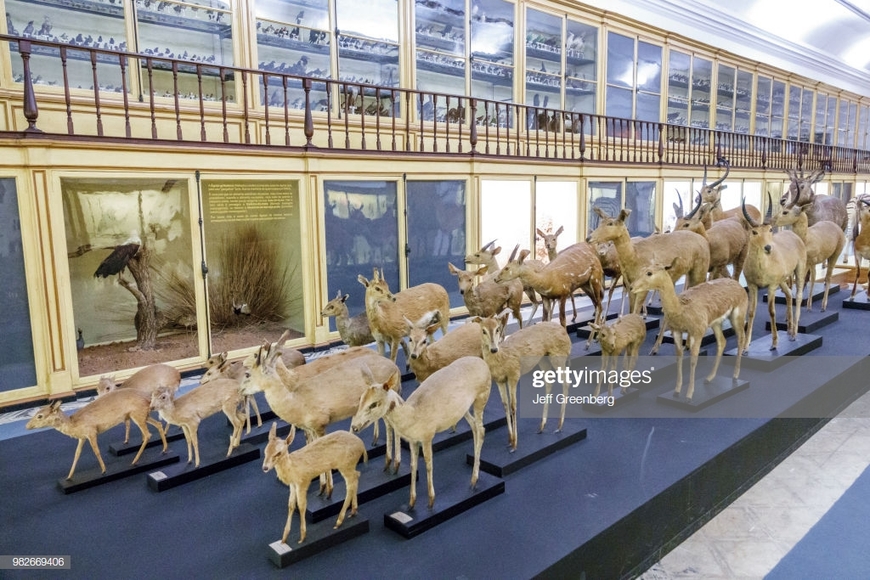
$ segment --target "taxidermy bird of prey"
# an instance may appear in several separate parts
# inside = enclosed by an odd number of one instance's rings
[[[109,256],[104,259],[95,272],[94,276],[106,278],[111,275],[122,273],[130,260],[138,253],[141,245],[141,240],[135,231],[124,243],[115,247]]]

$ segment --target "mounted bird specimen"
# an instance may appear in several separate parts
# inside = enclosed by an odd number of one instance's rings
[[[138,253],[142,242],[137,233],[133,231],[133,234],[123,243],[115,247],[109,255],[101,263],[94,274],[94,277],[101,277],[105,278],[109,276],[122,273],[131,259]]]

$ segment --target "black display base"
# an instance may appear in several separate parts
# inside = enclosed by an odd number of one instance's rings
[[[714,404],[743,390],[747,389],[750,385],[749,381],[741,380],[734,381],[729,377],[716,376],[709,384],[705,382],[704,378],[696,378],[692,401],[688,400],[685,395],[688,389],[688,385],[684,384],[680,395],[676,397],[673,390],[657,397],[657,402],[663,404],[693,412],[695,412]]]
[[[810,312],[805,311],[801,312],[800,321],[798,325],[798,333],[805,334],[813,333],[823,327],[833,323],[839,320],[839,313],[836,311],[830,311],[822,312],[815,310]],[[776,326],[780,330],[787,331],[787,323],[783,320],[777,320]],[[771,326],[770,321],[765,321],[765,330],[770,332]]]
[[[257,460],[260,456],[259,448],[243,444],[236,448],[229,457],[225,457],[225,452],[211,452],[204,454],[201,446],[201,462],[198,468],[192,463],[179,463],[166,469],[152,472],[147,475],[148,487],[157,492],[162,492],[187,483],[198,480],[242,464]],[[211,451],[217,451],[216,447]]]
[[[293,538],[298,538],[299,527],[295,525],[287,539],[293,542],[292,546],[284,543],[279,540],[268,545],[268,559],[279,568],[284,568],[294,563],[309,557],[326,551],[340,544],[369,532],[369,520],[358,515],[352,518],[348,517],[338,529],[333,529],[334,522],[324,522],[307,525],[306,538],[302,544],[298,544]]]
[[[540,419],[519,419],[518,442],[517,449],[512,452],[506,441],[506,437],[485,437],[481,453],[480,470],[498,477],[505,477],[587,437],[586,428],[581,426],[576,419],[566,419],[561,432],[553,432],[559,419],[550,418],[544,432],[538,433]],[[466,454],[467,465],[473,465],[473,454]]]
[[[146,451],[140,459],[139,464],[131,465],[126,460],[107,464],[107,472],[103,474],[98,466],[76,473],[71,480],[59,479],[58,486],[64,494],[70,494],[145,472],[168,465],[179,462],[180,458],[176,453],[170,451],[165,454]]]
[[[742,356],[741,363],[743,367],[762,370],[766,372],[776,369],[789,361],[791,357],[800,356],[822,346],[822,336],[807,334],[797,334],[795,341],[790,341],[786,333],[780,332],[777,350],[770,350],[772,342],[772,335],[767,335],[753,340],[747,353]],[[726,356],[737,356],[737,347],[725,351]]]
[[[860,289],[853,300],[848,298],[843,300],[842,305],[843,309],[870,310],[870,301],[866,292]]]
[[[426,489],[425,478],[417,484],[423,490],[421,495],[418,491],[417,504],[413,509],[409,509],[407,503],[384,514],[384,526],[409,539],[418,535],[504,492],[505,488],[504,481],[481,471],[475,489],[470,489],[470,472],[464,471],[461,478],[443,483],[435,482],[436,499],[432,509],[427,508],[428,500]]]
[[[824,296],[824,285],[822,284],[821,289],[816,290],[813,294],[813,305],[820,304]],[[775,304],[786,304],[786,299],[781,290],[777,290],[775,298]],[[828,293],[829,297],[839,292],[841,287],[837,284],[832,284],[829,289]],[[805,307],[807,303],[806,293],[809,293],[806,286],[801,301],[801,306]],[[766,291],[763,298],[763,302],[768,302],[768,296]],[[815,286],[820,286],[817,282]]]
[[[141,432],[138,432],[138,427],[132,426],[130,440],[128,443],[116,442],[109,444],[109,452],[116,456],[120,456],[137,453],[141,445],[141,439],[136,439],[141,436]],[[184,435],[180,427],[175,426],[171,426],[165,435],[167,442],[183,439]],[[151,437],[146,445],[146,449],[152,448],[156,446],[162,447],[162,441],[156,430],[152,430]],[[148,429],[154,429],[152,425]]]
[[[702,337],[701,342],[701,346],[707,346],[716,343],[715,335],[712,329],[708,328]],[[727,320],[723,325],[723,334],[726,339],[735,335],[735,331]],[[672,332],[669,330],[664,332],[663,343],[668,343],[673,344],[674,340]],[[686,345],[686,341],[684,336],[683,344]]]
[[[406,461],[401,464],[398,474],[387,473],[384,469],[384,461],[371,461],[357,466],[360,476],[357,494],[358,504],[366,503],[410,484],[411,474],[406,455]],[[318,522],[339,514],[345,497],[345,481],[336,473],[334,477],[334,487],[331,499],[318,495],[319,481],[314,480],[308,494],[307,511],[311,522]]]
[[[602,403],[591,403],[583,404],[582,407],[584,410],[596,413],[605,413],[611,410],[622,407],[639,397],[641,391],[637,388],[631,387],[624,389],[618,386],[613,389],[613,405],[608,405],[605,399]],[[605,397],[609,396],[607,390],[606,385],[601,386],[600,396]]]

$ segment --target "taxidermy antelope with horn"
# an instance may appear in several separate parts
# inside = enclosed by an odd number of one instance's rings
[[[822,168],[813,172],[809,176],[805,176],[801,168],[800,173],[796,170],[785,170],[791,181],[788,191],[781,197],[780,204],[784,206],[811,204],[806,211],[808,225],[812,226],[821,221],[827,220],[835,223],[845,232],[848,225],[848,213],[845,202],[836,197],[825,195],[814,195],[813,186],[824,178],[826,170]]]
[[[541,229],[536,228],[536,233],[542,240],[548,255],[548,260],[552,262],[558,254],[557,248],[558,240],[558,236],[565,230],[561,225],[556,232],[549,234],[544,233]],[[573,313],[572,322],[576,322],[577,317],[575,298],[572,293],[571,300]],[[609,307],[609,297],[608,299],[608,309]],[[612,297],[612,288],[610,294]]]
[[[710,279],[729,277],[738,280],[741,274],[747,251],[748,233],[739,221],[732,219],[716,221],[706,227],[705,220],[709,212],[699,196],[696,205],[689,214],[684,217],[678,217],[674,227],[674,231],[685,230],[694,232],[707,240],[710,250],[710,262],[709,267]],[[727,267],[730,263],[733,267],[733,273],[729,274]]]
[[[701,190],[699,194],[703,203],[709,207],[709,221],[718,221],[731,218],[735,218],[740,219],[743,210],[739,207],[728,210],[723,210],[721,203],[721,196],[722,192],[727,186],[722,184],[730,172],[730,163],[723,157],[718,159],[718,164],[725,166],[725,174],[719,179],[709,185],[706,183],[707,179],[707,168],[705,164]],[[745,209],[756,222],[762,220],[762,215],[758,208],[748,204]],[[705,226],[711,225],[705,221]]]
[[[800,299],[797,300],[797,307],[793,308],[789,277],[794,276],[797,283],[797,297],[802,296],[806,269],[806,249],[804,244],[794,232],[785,230],[773,233],[770,218],[771,206],[764,222],[760,223],[752,219],[748,212],[744,211],[745,226],[749,234],[748,250],[743,273],[748,285],[749,299],[749,316],[745,350],[748,350],[751,340],[759,287],[765,287],[768,291],[768,302],[772,339],[771,351],[778,347],[778,332],[776,327],[775,294],[777,287],[781,288],[786,297],[787,332],[790,340],[795,340],[800,314]]]
[[[465,264],[484,266],[487,268],[487,279],[495,279],[501,269],[495,257],[503,249],[499,246],[495,246],[495,239],[485,245],[478,251],[464,257]],[[514,286],[519,284],[529,299],[532,306],[529,316],[526,322],[527,325],[531,323],[541,301],[534,289],[520,280],[510,280],[512,281],[502,283]],[[537,260],[527,260],[528,266],[538,268],[543,267],[544,263]],[[549,312],[549,302],[544,300],[544,313]],[[512,254],[508,261],[512,261],[516,254]]]
[[[826,263],[826,271],[824,287],[824,293],[821,310],[826,311],[829,288],[833,271],[837,259],[845,246],[846,240],[843,230],[836,223],[826,220],[820,221],[809,227],[807,213],[812,205],[815,195],[811,192],[810,198],[805,203],[785,205],[774,221],[774,225],[782,226],[791,225],[793,231],[805,244],[807,259],[807,269],[809,276],[809,287],[807,301],[807,311],[812,311],[812,304],[816,265],[820,263]],[[799,307],[801,296],[796,297]]]

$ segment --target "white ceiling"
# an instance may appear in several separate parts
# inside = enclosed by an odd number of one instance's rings
[[[587,4],[630,17],[751,59],[865,96],[870,97],[870,0],[711,0],[583,0]]]

